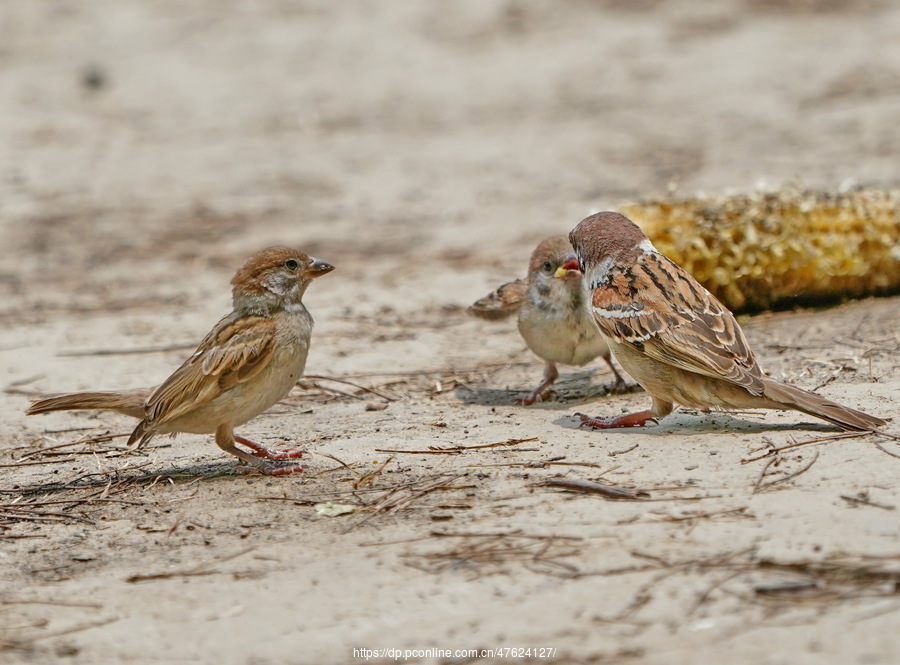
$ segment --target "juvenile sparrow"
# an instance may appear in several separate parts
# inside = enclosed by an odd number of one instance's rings
[[[484,319],[501,319],[518,311],[518,328],[528,347],[546,363],[543,381],[529,397],[516,399],[517,403],[529,405],[549,399],[552,394],[551,386],[558,377],[557,364],[582,366],[602,355],[615,377],[614,389],[621,390],[626,384],[611,361],[609,345],[598,332],[584,304],[584,296],[581,286],[581,275],[576,258],[565,236],[553,236],[542,241],[533,252],[530,260],[527,281],[521,279],[505,284],[470,306],[469,311]]]
[[[333,270],[333,266],[294,249],[275,247],[261,251],[249,259],[232,278],[233,311],[218,322],[190,357],[164,382],[156,388],[114,392],[92,392],[54,395],[35,401],[26,413],[30,415],[60,410],[95,409],[112,410],[141,420],[130,436],[128,445],[144,446],[155,434],[196,433],[213,433],[220,448],[269,475],[280,475],[302,470],[301,465],[268,469],[265,460],[298,459],[304,452],[296,450],[274,451],[235,435],[233,429],[257,416],[287,395],[303,372],[309,348],[313,319],[302,302],[302,296],[312,280]],[[236,441],[248,447],[253,453],[236,448]]]
[[[600,331],[611,341],[612,351],[623,367],[653,398],[651,410],[605,419],[578,414],[583,424],[595,429],[639,426],[671,413],[675,404],[702,409],[732,409],[761,408],[797,410],[823,419],[848,430],[869,430],[886,425],[881,419],[841,405],[810,392],[774,380],[763,375],[743,333],[731,312],[684,270],[657,251],[642,230],[622,214],[602,211],[585,219],[570,233],[570,240],[577,253],[589,310]]]

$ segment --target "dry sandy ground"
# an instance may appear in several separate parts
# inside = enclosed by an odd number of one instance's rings
[[[353,648],[549,648],[555,651],[514,658],[411,657],[407,662],[888,664],[899,662],[900,446],[885,439],[829,440],[772,453],[770,449],[832,436],[836,431],[801,415],[770,412],[710,416],[681,413],[645,430],[603,433],[575,429],[575,410],[606,415],[646,406],[646,394],[602,397],[607,370],[564,371],[559,400],[533,409],[512,402],[537,383],[542,370],[509,323],[490,324],[466,317],[464,306],[521,272],[535,242],[626,198],[701,190],[718,193],[793,180],[832,189],[850,182],[895,186],[900,157],[900,7],[876,0],[583,1],[345,2],[99,1],[77,4],[34,0],[0,8],[0,374],[1,378],[0,661],[29,663],[357,663]],[[131,423],[115,414],[23,416],[28,396],[39,392],[152,385],[164,378],[228,307],[230,274],[251,252],[274,243],[302,247],[338,267],[311,288],[306,301],[318,322],[307,372],[359,385],[313,378],[241,433],[269,444],[308,449],[308,472],[279,478],[243,475],[207,436],[184,435],[137,453],[120,450]],[[900,309],[896,298],[752,318],[745,327],[769,373],[890,418],[900,396]],[[646,490],[631,501],[562,492],[544,483],[555,477],[594,480]],[[327,500],[357,506],[352,514],[326,518],[313,505]],[[454,453],[430,449],[521,442]]]

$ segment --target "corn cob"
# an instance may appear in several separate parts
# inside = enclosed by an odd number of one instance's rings
[[[730,196],[647,200],[623,204],[617,209],[640,225],[657,249],[683,267],[735,312],[756,311],[799,304],[821,304],[841,299],[900,291],[900,190],[861,188],[839,193],[786,188],[782,190]]]

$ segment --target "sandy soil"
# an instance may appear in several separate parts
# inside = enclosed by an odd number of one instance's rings
[[[356,663],[355,648],[402,651],[424,649],[550,648],[520,657],[411,656],[407,662],[888,664],[898,662],[899,445],[869,437],[797,446],[775,456],[766,449],[833,436],[836,431],[801,415],[769,412],[708,416],[682,412],[646,430],[609,433],[576,430],[574,411],[609,414],[645,407],[647,395],[603,396],[607,370],[565,371],[558,401],[530,409],[513,405],[542,373],[510,323],[491,324],[466,317],[464,306],[523,271],[531,247],[544,236],[567,231],[585,215],[633,197],[699,191],[719,193],[796,180],[830,189],[854,182],[896,186],[900,149],[900,7],[879,0],[577,1],[410,3],[35,1],[0,8],[0,374],[1,378],[0,661],[42,663]],[[207,436],[182,435],[137,453],[120,450],[132,422],[111,414],[22,415],[31,394],[54,391],[151,385],[166,377],[229,306],[229,276],[249,253],[272,244],[295,245],[335,264],[338,270],[313,285],[306,300],[317,322],[307,373],[354,383],[309,378],[283,403],[243,428],[246,437],[310,451],[307,474],[276,478],[243,475]],[[896,297],[747,319],[745,328],[769,373],[884,417],[893,417],[900,392],[900,309]],[[593,480],[645,490],[631,501],[563,492],[545,483],[555,477]],[[314,507],[326,501],[355,506],[355,513],[327,518]],[[451,453],[430,449],[521,442]]]

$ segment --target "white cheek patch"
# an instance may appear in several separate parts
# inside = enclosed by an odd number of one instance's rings
[[[307,311],[305,307],[302,303],[288,303],[284,308],[285,311],[289,313],[299,313]]]
[[[658,251],[649,239],[645,239],[640,243],[639,243],[638,247],[645,255],[649,254],[658,253]]]
[[[270,275],[263,284],[264,287],[275,295],[286,296],[290,289],[290,280],[284,274],[277,272]]]
[[[610,257],[606,257],[591,271],[589,280],[585,280],[585,283],[589,284],[591,290],[597,289],[600,286],[609,283],[610,279],[610,272],[613,265],[613,259]]]

